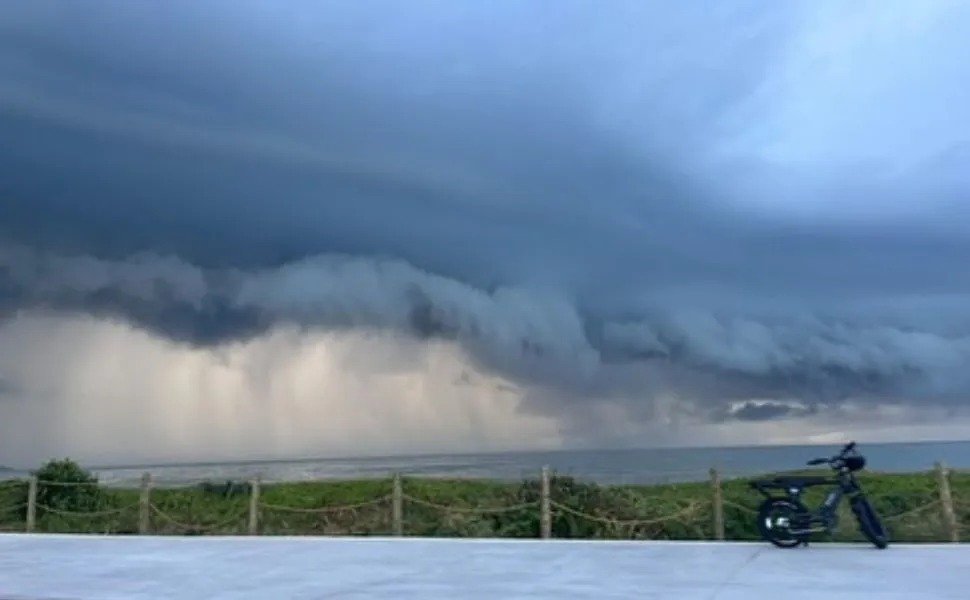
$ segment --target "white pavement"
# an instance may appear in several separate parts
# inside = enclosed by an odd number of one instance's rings
[[[762,544],[732,543],[563,541],[346,538],[116,537],[0,534],[0,600],[253,598],[263,600],[338,598],[553,598],[772,599],[892,599],[970,598],[970,545],[892,546],[883,552],[863,545],[815,545],[806,549],[781,550]]]

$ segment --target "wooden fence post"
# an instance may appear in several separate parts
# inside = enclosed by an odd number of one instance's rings
[[[725,538],[725,529],[723,507],[723,499],[721,481],[720,475],[716,469],[710,468],[710,476],[713,495],[713,523],[715,540],[723,541]]]
[[[540,535],[542,539],[549,539],[552,537],[551,532],[551,505],[550,474],[548,466],[543,466],[541,473],[540,508]]]
[[[258,511],[260,495],[260,477],[256,476],[250,483],[250,498],[249,507],[248,530],[248,535],[258,535],[259,529],[259,511]]]
[[[151,504],[151,491],[152,477],[150,473],[144,472],[141,481],[141,490],[139,502],[139,518],[138,529],[139,535],[148,535],[150,528]]]
[[[956,518],[953,506],[951,491],[949,482],[948,471],[942,462],[936,462],[935,467],[939,489],[939,494],[941,503],[943,522],[949,541],[956,543],[960,541],[958,524]]]
[[[36,476],[31,476],[28,483],[28,492],[27,505],[26,524],[25,529],[27,533],[31,533],[35,530],[36,524],[36,514],[38,487],[38,480]]]
[[[403,536],[403,490],[402,481],[400,473],[395,473],[393,477],[392,488],[392,527],[394,536]]]

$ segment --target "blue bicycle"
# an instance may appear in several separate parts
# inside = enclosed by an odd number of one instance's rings
[[[843,498],[847,496],[862,533],[877,548],[883,549],[888,546],[889,536],[879,517],[868,500],[855,476],[866,464],[865,458],[855,450],[856,442],[850,442],[835,457],[812,459],[807,465],[828,465],[834,470],[834,477],[794,476],[781,476],[768,479],[752,481],[751,486],[767,497],[758,510],[757,525],[762,538],[780,548],[790,548],[808,544],[809,537],[815,533],[832,533],[838,526],[838,507]],[[805,506],[800,498],[807,487],[832,485],[821,507],[811,510]]]

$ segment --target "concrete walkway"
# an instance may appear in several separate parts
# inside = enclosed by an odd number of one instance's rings
[[[116,599],[120,600],[249,598],[263,600],[338,598],[584,598],[745,599],[893,599],[970,598],[970,545],[893,546],[882,552],[867,546],[817,544],[807,549],[781,550],[763,544],[733,543],[551,541],[344,538],[110,537],[0,534],[0,600]]]

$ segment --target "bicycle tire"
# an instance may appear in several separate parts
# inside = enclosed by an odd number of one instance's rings
[[[858,522],[861,531],[868,541],[874,545],[877,549],[884,549],[888,547],[889,541],[888,532],[867,498],[860,496],[855,498],[851,502],[851,506]]]
[[[789,549],[807,543],[810,536],[806,534],[785,534],[783,530],[773,528],[769,523],[775,510],[780,509],[788,512],[792,515],[808,515],[809,511],[803,504],[797,501],[781,498],[772,498],[763,502],[759,509],[757,517],[757,528],[763,539],[780,548]]]

